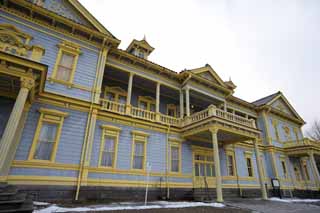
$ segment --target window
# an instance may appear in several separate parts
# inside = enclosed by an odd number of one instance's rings
[[[301,181],[301,176],[300,171],[297,165],[296,167],[295,165],[294,170],[296,178],[297,181]]]
[[[305,180],[309,181],[310,179],[310,178],[307,165],[307,161],[308,160],[304,159],[302,161],[302,166],[305,178]]]
[[[115,168],[116,166],[117,154],[117,150],[119,138],[119,134],[121,130],[121,128],[113,126],[105,125],[101,125],[102,131],[101,143],[100,147],[99,164],[100,167],[106,167]]]
[[[170,145],[170,171],[172,172],[176,172],[176,173],[181,171],[181,153],[181,146],[180,142],[171,142]]]
[[[150,111],[155,112],[156,107],[155,106],[155,99],[151,97],[147,96],[139,96],[138,99],[138,107],[142,109]]]
[[[235,176],[235,160],[234,149],[231,147],[226,147],[226,151],[225,149],[226,155],[226,159],[227,171],[227,175],[230,176]]]
[[[246,158],[247,168],[248,172],[248,176],[251,177],[253,177],[252,162],[251,158]]]
[[[230,176],[234,176],[235,172],[234,171],[234,160],[233,155],[229,155],[227,156],[228,160],[227,158],[228,166],[228,175]]]
[[[168,104],[167,107],[167,115],[174,117],[178,116],[177,115],[177,109],[176,105],[172,104]]]
[[[281,163],[283,172],[283,176],[284,178],[288,178],[287,169],[286,168],[286,164],[284,160],[282,160]]]
[[[54,161],[56,154],[59,141],[64,120],[68,113],[63,112],[56,110],[40,108],[39,113],[40,111],[40,116],[36,130],[32,145],[30,150],[28,160],[37,160]]]
[[[132,163],[132,169],[144,170],[145,169],[146,161],[146,145],[149,134],[139,131],[132,131],[133,138],[132,151],[132,160],[131,165]]]
[[[297,143],[299,142],[299,138],[298,129],[296,128],[295,127],[294,131]]]
[[[106,86],[105,89],[104,96],[105,94],[105,99],[107,99],[107,100],[123,104],[126,104],[127,92],[128,91],[126,91],[120,87],[110,87]]]
[[[80,48],[78,45],[67,41],[63,41],[62,43],[58,45],[60,49],[59,50],[57,57],[56,63],[54,68],[53,71],[51,80],[55,80],[61,83],[66,83],[71,85],[72,84],[76,68],[78,59],[80,54],[81,53]]]
[[[197,176],[202,176],[211,177],[215,176],[214,164],[214,160],[212,156],[211,157],[212,153],[209,152],[205,153],[201,152],[203,153],[195,153],[194,158],[194,169],[195,167],[194,175]]]

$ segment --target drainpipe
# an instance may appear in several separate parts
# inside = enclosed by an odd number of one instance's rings
[[[97,67],[98,67],[95,78],[93,90],[95,91],[91,92],[91,100],[90,107],[88,115],[86,128],[85,132],[84,141],[82,148],[81,156],[80,161],[80,166],[78,176],[76,193],[75,200],[78,200],[79,196],[80,189],[81,185],[82,178],[84,166],[86,158],[86,154],[88,147],[88,138],[89,130],[91,126],[91,122],[93,106],[95,97],[95,95],[97,88],[96,89],[97,83],[97,76],[101,65],[102,51],[99,52],[98,61]],[[106,38],[104,38],[101,50],[104,48],[106,40]]]
[[[166,199],[168,200],[170,199],[170,195],[169,180],[169,165],[168,167],[169,161],[169,139],[170,129],[170,125],[169,123],[167,131],[166,144],[166,184],[167,188]]]

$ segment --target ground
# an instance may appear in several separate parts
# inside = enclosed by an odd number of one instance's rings
[[[50,204],[46,204],[42,206],[36,203],[39,209],[34,212],[36,213],[65,212],[95,212],[95,211],[111,213],[177,213],[207,213],[211,212],[220,213],[247,213],[251,212],[256,213],[260,212],[267,213],[283,213],[287,212],[292,213],[320,213],[320,200],[287,199],[281,200],[276,198],[272,198],[266,201],[258,199],[243,199],[229,200],[225,201],[224,205],[216,203],[186,202],[152,202],[145,206],[141,203],[116,203],[107,205],[73,206],[62,207],[60,206]]]

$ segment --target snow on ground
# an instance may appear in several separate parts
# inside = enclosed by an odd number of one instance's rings
[[[267,199],[271,201],[276,201],[289,203],[296,202],[320,202],[320,199],[305,199],[293,198],[295,199],[291,198],[286,198],[282,199],[275,197],[270,197],[272,198]]]
[[[224,207],[224,205],[219,203],[214,203],[192,202],[174,202],[161,201],[157,202],[151,202],[146,206],[141,203],[129,203],[131,202],[113,204],[107,205],[100,205],[81,207],[70,208],[60,207],[54,204],[49,206],[49,207],[43,209],[35,210],[34,213],[41,213],[62,212],[75,212],[96,211],[101,211],[122,210],[127,210],[148,209],[170,208],[177,208],[198,207],[204,207],[202,206],[211,207],[220,207],[218,208]],[[43,203],[41,202],[34,202],[37,203]]]

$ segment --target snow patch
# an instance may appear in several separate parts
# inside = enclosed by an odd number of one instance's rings
[[[44,202],[34,201],[33,204],[37,206],[43,206],[52,205],[50,203]]]
[[[55,204],[43,209],[33,211],[35,212],[33,213],[41,213],[62,212],[75,212],[96,211],[105,211],[126,210],[136,210],[149,209],[170,208],[178,208],[199,207],[216,207],[220,208],[224,207],[224,204],[218,203],[214,203],[192,202],[174,202],[160,201],[158,202],[152,202],[148,204],[150,205],[145,206],[140,203],[124,203],[105,205],[101,205],[82,207],[68,208],[60,207],[56,205]]]
[[[276,201],[289,203],[298,202],[320,202],[320,199],[294,199],[288,198],[282,199],[275,197],[270,197],[272,198],[267,199],[271,201]]]

